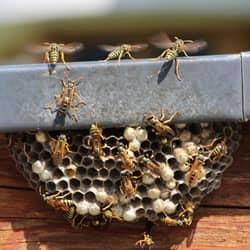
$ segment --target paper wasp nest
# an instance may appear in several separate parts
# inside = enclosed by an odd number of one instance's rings
[[[138,140],[134,140],[134,129],[128,127],[125,133],[123,129],[103,129],[104,143],[103,150],[105,154],[104,160],[93,154],[87,145],[89,130],[76,131],[25,133],[11,135],[13,140],[11,151],[16,161],[18,170],[23,174],[33,188],[38,190],[40,186],[44,193],[53,194],[57,192],[61,194],[69,193],[66,198],[68,204],[74,207],[75,218],[77,223],[85,223],[81,218],[88,220],[99,218],[103,213],[102,209],[107,202],[113,200],[109,210],[123,221],[133,222],[146,218],[151,221],[157,221],[167,215],[171,218],[176,218],[183,203],[187,200],[198,206],[205,195],[220,187],[223,172],[232,162],[232,155],[239,145],[239,125],[234,123],[202,123],[198,124],[177,124],[172,126],[176,134],[175,136],[169,136],[164,142],[149,126],[144,130],[140,130],[137,136]],[[159,175],[152,174],[150,170],[138,163],[133,171],[135,192],[132,197],[126,197],[121,190],[121,183],[124,170],[122,161],[119,156],[119,145],[130,148],[135,157],[145,156],[154,160],[159,166],[163,166],[160,170]],[[190,177],[190,172],[189,156],[199,153],[200,148],[209,144],[216,138],[224,138],[228,152],[217,160],[213,158],[208,154],[201,154],[204,163],[201,170],[199,179],[189,183]],[[70,150],[65,156],[61,164],[54,164],[51,156],[51,149],[49,145],[49,138],[57,138],[62,133],[67,136]]]

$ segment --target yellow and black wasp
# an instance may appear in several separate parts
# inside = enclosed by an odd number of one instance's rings
[[[71,193],[69,192],[60,192],[58,191],[52,194],[46,193],[48,192],[43,193],[42,190],[41,185],[38,190],[40,194],[45,202],[52,207],[57,210],[60,210],[64,212],[68,212],[70,211],[70,207],[74,205],[73,201],[69,199],[65,198],[71,195]]]
[[[141,248],[146,248],[146,246],[149,250],[151,246],[154,245],[154,242],[151,235],[145,232],[143,234],[143,239],[136,241],[135,246],[139,246]]]
[[[228,148],[225,142],[224,138],[218,137],[220,138],[216,138],[209,144],[204,146],[203,148],[207,151],[208,151],[208,157],[212,159],[213,160],[219,160],[225,155],[228,153]]]
[[[130,54],[133,52],[139,52],[147,48],[148,46],[148,44],[132,44],[134,45],[128,44],[123,44],[121,45],[116,46],[108,45],[100,45],[99,47],[104,50],[108,52],[110,52],[107,57],[104,61],[108,61],[109,60],[118,58],[118,61],[120,61],[123,56],[128,55],[129,58],[132,59],[136,59]]]
[[[105,139],[102,133],[102,128],[96,123],[94,124],[92,124],[90,128],[90,134],[89,138],[87,142],[87,145],[91,148],[92,152],[98,156],[102,159],[105,155],[104,151],[103,150],[103,144]]]
[[[51,154],[54,164],[61,164],[66,154],[72,152],[69,148],[69,142],[68,144],[66,135],[62,134],[61,133],[58,137],[58,139],[50,138],[49,145],[51,150]]]
[[[66,62],[64,56],[64,54],[71,54],[80,50],[84,48],[82,43],[75,42],[67,44],[59,43],[61,44],[55,43],[44,42],[43,45],[34,45],[29,47],[29,50],[34,53],[44,53],[44,60],[48,65],[49,74],[50,74],[54,73],[56,65],[60,60],[63,64],[64,64],[66,69],[69,70],[69,67]]]
[[[170,39],[166,33],[161,33],[151,38],[150,39],[150,43],[159,48],[165,50],[155,59],[165,59],[168,61],[165,65],[164,70],[165,74],[167,74],[171,67],[173,63],[174,60],[175,62],[175,73],[177,77],[178,80],[181,80],[179,69],[179,62],[177,58],[182,52],[187,58],[188,56],[189,55],[186,53],[195,54],[207,48],[207,42],[203,40],[195,40],[197,41],[189,40],[183,40],[176,37],[174,42],[170,40]]]
[[[61,84],[62,84],[63,88],[62,92],[58,95],[55,96],[53,101],[44,108],[47,109],[53,110],[52,109],[54,105],[56,106],[55,110],[51,111],[53,113],[58,112],[64,115],[66,114],[73,120],[77,122],[78,121],[76,113],[77,108],[81,105],[86,105],[86,104],[78,93],[76,88],[82,81],[83,77],[78,77],[77,79],[73,80],[67,79],[69,80],[60,80]]]
[[[173,113],[169,119],[165,119],[165,113],[164,109],[161,109],[161,115],[158,117],[152,113],[145,114],[144,117],[144,121],[146,125],[150,125],[153,129],[154,132],[158,135],[163,138],[161,141],[162,143],[166,143],[167,141],[167,135],[175,136],[175,132],[171,127],[169,124],[170,124],[177,115],[179,115],[179,113],[177,112]]]

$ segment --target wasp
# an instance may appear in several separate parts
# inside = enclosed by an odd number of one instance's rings
[[[140,163],[145,167],[151,171],[151,173],[157,177],[161,176],[160,175],[160,166],[157,161],[156,161],[150,157],[146,157],[143,155],[144,156],[140,156],[138,160],[139,160],[139,164]]]
[[[49,109],[52,110],[53,106],[56,105],[56,109],[52,111],[52,113],[57,112],[58,112],[64,115],[67,114],[70,118],[76,122],[78,121],[76,113],[78,106],[82,105],[86,105],[86,104],[78,93],[76,87],[80,84],[83,77],[80,77],[74,80],[67,80],[67,82],[63,80],[60,80],[61,83],[63,88],[62,92],[58,95],[55,96],[53,102],[46,106],[45,109]],[[72,111],[72,114],[70,114],[70,111]],[[76,100],[78,101],[76,104]]]
[[[61,164],[64,158],[67,153],[72,153],[72,152],[69,148],[69,144],[68,144],[66,135],[62,134],[58,136],[58,139],[51,138],[49,142],[49,145],[51,149],[53,162],[57,165],[57,164]]]
[[[123,165],[123,168],[129,172],[134,170],[137,164],[137,160],[133,153],[133,152],[128,149],[125,148],[121,145],[119,145],[118,148],[119,157],[122,161]]]
[[[186,226],[190,226],[192,222],[193,218],[193,217],[195,206],[192,202],[189,201],[187,202],[183,205],[182,206],[182,211],[178,214],[178,218],[179,218],[182,224],[182,225]]]
[[[169,119],[167,120],[165,120],[165,116],[164,111],[165,110],[161,109],[161,113],[160,117],[156,117],[154,114],[150,113],[145,115],[144,118],[145,123],[153,127],[153,129],[155,132],[157,134],[164,137],[165,136],[169,134],[173,136],[175,136],[175,132],[168,124],[172,122],[172,121],[178,114],[178,112],[173,113]]]
[[[121,193],[125,195],[125,198],[130,198],[134,196],[137,190],[137,184],[135,180],[139,178],[134,176],[127,174],[126,175],[122,177],[120,186],[119,188]]]
[[[103,145],[104,137],[102,133],[102,128],[97,125],[97,122],[96,124],[92,124],[90,128],[90,136],[87,142],[87,144],[91,149],[93,153],[101,157],[105,156],[104,155],[103,149]]]
[[[150,248],[154,243],[154,242],[151,235],[146,233],[145,231],[143,234],[143,238],[142,240],[138,240],[135,244],[135,246],[139,246],[141,248],[149,247]]]
[[[52,74],[54,71],[57,63],[61,60],[67,70],[69,70],[70,69],[66,62],[65,63],[64,54],[71,54],[80,50],[84,48],[82,43],[75,42],[67,44],[65,44],[59,43],[61,44],[45,42],[43,45],[35,45],[30,47],[31,52],[38,53],[44,53],[44,60],[48,65],[49,74]]]
[[[73,205],[73,201],[72,200],[64,199],[72,193],[68,192],[67,192],[64,194],[60,192],[59,191],[54,194],[48,194],[47,192],[43,194],[42,194],[41,190],[41,186],[39,189],[40,196],[41,194],[43,198],[43,200],[47,202],[46,203],[54,208],[54,209],[59,210],[66,212],[68,212],[70,211],[70,207]]]
[[[139,52],[147,48],[149,46],[146,44],[133,44],[135,45],[127,44],[123,44],[118,46],[105,45],[101,45],[100,48],[108,52],[110,52],[107,57],[104,61],[108,61],[109,60],[118,58],[119,62],[123,56],[128,55],[130,59],[136,59],[130,54],[133,52]]]
[[[101,224],[111,223],[113,219],[115,219],[119,221],[122,221],[122,218],[112,211],[112,209],[108,208],[110,209],[104,208],[106,209],[102,209],[102,215],[103,223]]]
[[[179,37],[174,37],[175,41],[174,42],[170,40],[170,39],[166,33],[160,33],[150,39],[150,43],[157,47],[161,49],[166,49],[156,58],[159,59],[163,58],[168,61],[166,69],[167,73],[168,72],[172,65],[173,61],[175,61],[175,73],[177,77],[178,80],[182,80],[181,79],[179,71],[179,62],[177,59],[178,55],[182,53],[187,57],[189,57],[187,53],[194,54],[195,54],[207,48],[207,42],[202,40],[195,40],[197,41],[189,40],[184,40],[177,38]]]
[[[185,178],[185,182],[191,187],[195,187],[202,178],[204,177],[205,173],[203,166],[204,165],[204,161],[199,158],[198,156],[194,156],[192,162],[190,162],[191,166],[188,172],[186,173]]]
[[[75,205],[71,205],[68,210],[67,212],[66,210],[65,217],[69,223],[70,223],[73,228],[75,228],[79,229],[83,227],[88,227],[90,225],[89,220],[87,223],[86,216],[84,216],[77,214]],[[78,223],[76,222],[77,218],[79,218],[79,222]],[[80,219],[79,217],[80,215]]]
[[[161,222],[166,225],[171,226],[182,226],[183,224],[180,220],[171,218],[169,216],[165,215],[165,217],[160,219]]]
[[[226,144],[224,140],[225,139],[219,138],[215,138],[211,143],[205,146],[205,149],[209,150],[209,152],[208,157],[214,160],[218,160],[222,157],[228,153],[228,149]]]

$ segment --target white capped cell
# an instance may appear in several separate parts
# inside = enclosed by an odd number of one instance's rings
[[[174,189],[176,186],[176,181],[174,178],[170,180],[166,183],[167,188],[172,189]]]
[[[126,127],[124,131],[124,136],[126,140],[131,141],[135,139],[136,139],[136,130],[134,128],[130,127]]]
[[[160,196],[161,191],[157,188],[156,187],[154,188],[149,188],[147,193],[149,198],[154,199],[161,197]]]
[[[157,213],[159,213],[163,212],[165,208],[164,201],[162,199],[158,199],[154,201],[152,205],[153,206],[153,210]]]
[[[150,174],[144,174],[142,178],[142,182],[147,185],[149,185],[153,184],[155,180],[153,176]]]
[[[76,208],[76,212],[80,215],[84,215],[88,213],[89,211],[89,203],[86,201],[82,201],[78,203],[77,202]]]
[[[103,190],[105,189],[100,189],[100,190],[98,189],[95,194],[96,196],[96,200],[102,203],[105,203],[107,200],[109,196],[106,191]]]
[[[52,179],[52,175],[50,171],[46,170],[43,171],[43,172],[39,174],[41,181],[46,181],[50,179]]]
[[[189,158],[189,156],[187,152],[182,148],[175,148],[174,150],[174,154],[178,163],[183,164],[187,162]]]
[[[196,155],[198,153],[198,149],[197,145],[193,142],[185,142],[184,144],[183,142],[183,147],[189,155]]]
[[[44,170],[46,165],[46,163],[47,162],[38,160],[36,161],[32,164],[32,171],[37,174],[41,174]]]
[[[146,129],[138,128],[136,130],[136,139],[140,142],[142,142],[148,139],[148,134]]]
[[[35,137],[37,142],[41,143],[45,143],[48,139],[47,135],[43,132],[42,131],[38,131],[37,133],[36,131]]]
[[[140,149],[141,144],[137,139],[133,139],[130,143],[129,141],[129,149],[134,152],[138,152]]]
[[[125,211],[124,210],[123,216],[124,220],[130,222],[135,220],[136,218],[136,210],[132,207],[130,207],[130,208]]]
[[[89,214],[95,216],[99,214],[100,214],[101,211],[99,206],[95,203],[89,203],[89,207],[88,208]]]
[[[168,199],[164,201],[164,211],[168,214],[173,214],[176,210],[177,205],[172,202],[172,201]]]
[[[174,173],[172,169],[170,168],[168,164],[160,164],[160,174],[162,178],[164,181],[168,181],[172,179],[174,177]]]

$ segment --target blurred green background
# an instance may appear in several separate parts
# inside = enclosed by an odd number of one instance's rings
[[[249,50],[250,40],[250,0],[244,0],[204,1],[192,0],[177,0],[173,1],[161,0],[91,0],[63,0],[57,1],[41,0],[0,0],[0,64],[38,63],[43,61],[42,56],[36,56],[27,52],[26,48],[31,44],[40,44],[46,41],[65,43],[74,41],[84,43],[86,49],[67,59],[76,61],[93,60],[100,60],[105,57],[105,53],[97,48],[97,44],[103,44],[138,43],[147,41],[148,37],[160,31],[166,31],[171,37],[176,36],[185,39],[205,39],[209,44],[208,54],[231,53],[236,53]],[[159,55],[159,51],[150,46],[147,51],[140,53],[139,57],[151,57]]]

